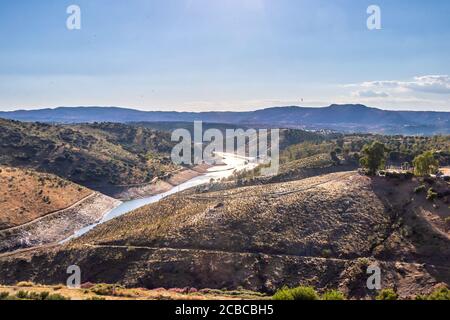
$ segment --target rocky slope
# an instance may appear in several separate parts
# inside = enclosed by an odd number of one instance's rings
[[[0,283],[13,283],[20,280],[32,280],[39,283],[56,283],[65,282],[67,266],[77,264],[82,268],[83,281],[113,283],[118,282],[131,287],[172,287],[223,288],[234,289],[240,287],[256,291],[271,292],[284,285],[310,284],[321,290],[328,288],[339,288],[350,296],[359,298],[376,294],[366,288],[368,264],[376,264],[382,269],[382,287],[394,287],[403,297],[429,292],[440,283],[450,284],[450,243],[448,231],[438,224],[431,224],[430,216],[443,220],[449,216],[445,195],[448,185],[441,183],[433,187],[441,190],[441,197],[432,205],[424,200],[425,195],[413,193],[419,181],[390,178],[371,178],[351,172],[331,174],[292,182],[240,188],[216,192],[197,193],[194,189],[171,197],[99,226],[81,238],[61,247],[43,248],[35,251],[0,257]]]
[[[6,252],[59,242],[69,237],[76,231],[99,220],[108,212],[121,203],[119,201],[53,175],[23,169],[0,166],[0,253]]]
[[[53,212],[64,209],[83,199],[93,193],[88,189],[53,175],[41,173],[31,170],[25,170],[18,168],[13,168],[0,165],[0,230],[16,227],[24,224]]]
[[[120,204],[120,201],[96,192],[67,208],[59,210],[27,223],[16,227],[3,230],[0,230],[0,253],[36,247],[51,244],[55,244],[70,237],[77,231],[85,227],[98,222],[107,213]]]

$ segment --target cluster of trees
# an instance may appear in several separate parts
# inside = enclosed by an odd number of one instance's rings
[[[450,165],[450,136],[436,136],[430,137],[416,136],[403,136],[399,135],[395,136],[364,134],[353,134],[345,135],[341,134],[325,135],[320,138],[313,135],[300,135],[301,130],[297,136],[292,133],[285,138],[281,148],[281,153],[280,158],[282,163],[293,161],[320,154],[328,154],[337,165],[344,159],[348,162],[354,162],[358,163],[362,160],[362,165],[367,168],[372,174],[385,166],[394,166],[401,167],[408,170],[414,166],[430,159],[430,155],[425,154],[433,149],[432,155],[435,160],[442,166]],[[419,168],[417,174],[422,175],[430,174],[435,172],[432,164],[424,164],[425,169]]]
[[[450,136],[439,136],[439,135],[431,137],[417,136],[392,136],[364,134],[359,134],[355,135],[347,135],[344,137],[351,152],[360,152],[365,145],[370,144],[376,141],[383,143],[389,150],[387,161],[393,163],[402,163],[407,162],[412,163],[413,159],[425,152],[431,150],[436,150],[438,154],[442,157],[442,161],[450,161]]]
[[[376,141],[364,146],[361,152],[362,156],[360,159],[360,163],[362,167],[366,169],[369,175],[374,175],[380,170],[384,169],[388,154],[389,148],[384,144],[378,141]],[[425,151],[425,152],[415,157],[412,162],[414,167],[414,174],[417,176],[425,176],[437,173],[439,168],[439,162],[435,155],[434,151]]]

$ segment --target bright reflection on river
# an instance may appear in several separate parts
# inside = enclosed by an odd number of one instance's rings
[[[83,235],[98,225],[125,214],[131,211],[146,205],[157,202],[162,199],[178,192],[197,186],[208,183],[209,183],[211,179],[221,180],[219,179],[230,177],[234,171],[250,170],[256,167],[258,165],[252,159],[240,157],[234,154],[218,153],[219,155],[223,157],[223,161],[225,165],[217,166],[210,168],[206,174],[196,177],[181,184],[164,193],[145,198],[124,202],[120,205],[108,213],[97,223],[76,231],[74,235],[60,243],[63,243]]]

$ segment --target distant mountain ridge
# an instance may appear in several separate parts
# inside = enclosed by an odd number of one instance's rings
[[[145,111],[116,107],[61,107],[53,109],[27,110],[22,110],[6,112],[0,112],[0,118],[23,121],[63,123],[117,122],[121,123],[134,122],[191,122],[197,120],[207,122],[235,124],[254,124],[278,127],[288,127],[308,129],[327,129],[348,132],[364,132],[394,134],[450,134],[450,112],[416,111],[390,111],[373,108],[362,105],[338,105],[334,104],[327,107],[317,108],[292,106],[282,107],[276,107],[253,111],[241,112],[193,112]]]

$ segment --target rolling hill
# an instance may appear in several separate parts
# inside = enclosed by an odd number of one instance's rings
[[[388,111],[369,107],[362,105],[332,105],[322,108],[313,108],[292,106],[288,107],[277,107],[248,112],[175,112],[143,111],[114,107],[62,107],[54,109],[28,110],[23,110],[7,112],[0,112],[0,118],[4,118],[23,121],[55,122],[60,123],[86,123],[106,121],[113,122],[191,122],[197,120],[201,120],[205,122],[247,125],[259,125],[275,127],[287,127],[313,129],[328,129],[347,132],[365,132],[391,134],[423,134],[428,135],[441,133],[446,134],[450,133],[450,112],[406,111]]]
[[[51,173],[68,180],[108,194],[113,194],[120,185],[130,185],[150,182],[155,177],[163,174],[174,169],[169,156],[171,148],[170,133],[118,124],[107,123],[84,125],[54,125],[39,123],[27,123],[0,119],[0,164],[13,167],[33,169],[42,172]]]
[[[241,288],[270,293],[285,285],[311,285],[319,289],[338,288],[350,297],[361,298],[377,294],[366,287],[366,267],[371,264],[377,264],[383,271],[382,286],[395,288],[402,297],[428,293],[443,283],[449,284],[450,242],[449,231],[441,222],[449,215],[442,198],[433,205],[425,200],[425,194],[415,194],[414,189],[420,181],[391,178],[370,178],[354,172],[330,174],[291,182],[238,188],[216,192],[199,192],[188,190],[103,224],[82,237],[61,247],[43,248],[28,252],[0,257],[0,283],[12,284],[17,281],[28,280],[46,284],[65,282],[65,268],[76,261],[83,271],[83,281],[97,283],[119,283],[128,287],[165,288],[181,288],[185,287],[227,289]],[[436,190],[445,190],[445,184],[434,184]]]

